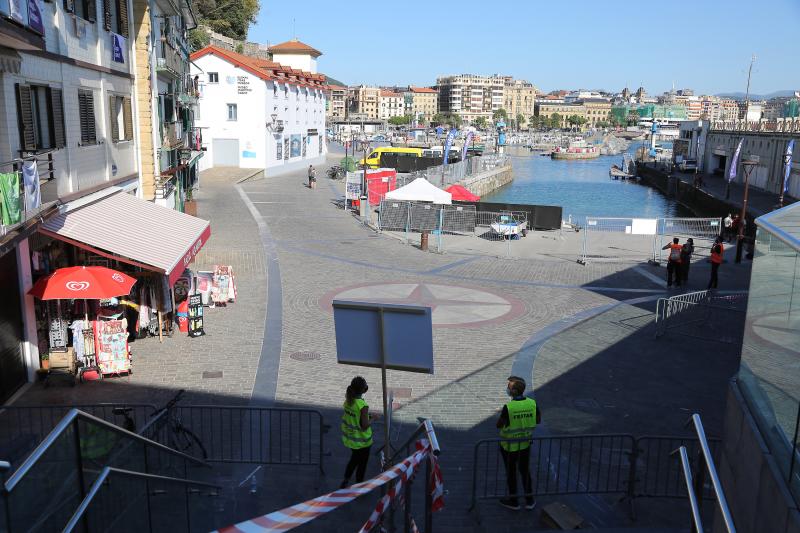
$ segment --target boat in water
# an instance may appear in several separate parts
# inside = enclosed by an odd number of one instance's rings
[[[576,160],[593,159],[600,156],[600,150],[595,146],[591,146],[582,139],[578,139],[569,143],[568,148],[560,147],[555,147],[557,148],[550,153],[552,159],[563,160]]]

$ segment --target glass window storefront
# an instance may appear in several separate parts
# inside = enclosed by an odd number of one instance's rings
[[[759,224],[750,287],[739,380],[740,387],[763,436],[781,471],[790,486],[796,501],[800,502],[800,458],[798,454],[798,424],[800,420],[800,251],[800,244],[792,233],[799,231],[800,205],[775,212],[758,220]]]

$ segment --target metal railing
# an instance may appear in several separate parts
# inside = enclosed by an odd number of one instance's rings
[[[494,154],[481,156],[469,157],[462,161],[431,167],[424,170],[412,173],[413,177],[423,177],[432,184],[440,188],[445,188],[450,185],[457,183],[467,178],[481,173],[510,165],[510,159],[504,155]]]
[[[687,498],[687,493],[681,482],[681,469],[671,454],[678,446],[692,451],[699,450],[701,445],[695,437],[661,436],[644,436],[637,438],[628,434],[595,434],[587,435],[536,437],[529,439],[508,440],[497,438],[478,441],[474,447],[471,510],[475,509],[479,500],[508,498],[506,470],[500,450],[500,442],[530,442],[530,469],[532,476],[532,492],[519,496],[539,496],[597,494],[620,494],[629,502],[631,517],[634,513],[633,503],[636,498]],[[713,439],[712,443],[715,450],[720,441]]]
[[[7,522],[9,531],[36,531],[66,524],[87,494],[88,487],[95,481],[97,473],[105,466],[149,474],[170,476],[178,473],[185,478],[190,478],[190,467],[208,467],[207,463],[142,437],[82,411],[71,409],[3,485],[8,515]]]
[[[42,204],[39,200],[39,205],[28,208],[28,192],[25,186],[22,173],[25,163],[35,162],[40,184],[56,179],[53,155],[54,149],[35,153],[21,152],[24,156],[0,163],[0,169],[4,170],[8,168],[17,175],[18,185],[17,191],[7,191],[16,193],[16,198],[7,198],[3,201],[3,191],[0,189],[0,236],[7,234],[11,229],[38,215],[42,210]],[[39,193],[41,199],[41,189]]]
[[[708,291],[697,291],[666,298],[660,298],[657,302],[655,314],[655,338],[662,336],[671,329],[680,328],[683,335],[704,339],[712,339],[727,343],[734,343],[737,337],[731,336],[737,330],[730,325],[743,318],[745,313],[744,302],[747,294],[737,294],[722,296],[718,296]]]
[[[324,473],[324,435],[327,429],[320,411],[311,409],[235,406],[191,405],[177,405],[170,410],[161,412],[140,431],[141,435],[168,446],[173,419],[200,439],[207,454],[206,461],[210,462],[310,466],[316,466]]]
[[[682,469],[689,496],[695,531],[702,532],[703,528],[699,510],[702,505],[703,497],[703,489],[705,485],[705,472],[709,476],[716,501],[726,529],[730,533],[735,533],[736,529],[723,490],[700,416],[701,415],[694,413],[687,424],[693,425],[699,443],[700,451],[697,455],[696,476],[692,476],[686,448],[682,446],[678,449],[680,455]]]
[[[202,495],[197,487],[215,490],[207,496],[216,496],[220,486],[200,481],[148,474],[110,467],[104,467],[63,530],[66,533],[73,532],[82,522],[88,531],[107,531],[115,529],[115,525],[125,518],[124,528],[131,531],[148,529],[151,531],[169,528],[174,530],[185,523],[187,532],[192,530],[192,517],[202,510],[201,506],[192,505],[192,498]],[[175,501],[167,502],[171,512],[165,513],[155,513],[152,508],[165,507],[164,502],[152,502],[157,497],[161,500],[170,495],[167,490],[159,487],[165,485],[183,485],[184,505],[175,505]],[[141,482],[138,487],[124,486],[119,498],[102,498],[115,488],[117,478],[132,478]],[[163,522],[160,528],[153,523],[159,520]],[[108,506],[109,500],[115,501],[117,505]]]

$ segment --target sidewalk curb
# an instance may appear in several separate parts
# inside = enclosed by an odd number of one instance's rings
[[[254,172],[236,181],[237,185],[249,180],[257,175],[262,174],[265,176],[265,169],[256,169]]]

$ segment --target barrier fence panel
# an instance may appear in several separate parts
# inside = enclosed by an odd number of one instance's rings
[[[658,223],[657,219],[620,218],[587,216],[583,229],[582,249],[578,261],[581,265],[591,261],[614,262],[635,262],[648,261],[654,259],[656,255],[654,247]]]
[[[740,335],[739,322],[743,325],[746,309],[746,294],[718,295],[710,291],[697,291],[683,295],[658,299],[655,317],[656,326],[655,337],[660,337],[670,330],[678,328],[683,335],[701,339],[719,341],[727,343],[736,343]]]
[[[690,458],[695,459],[699,456],[700,446],[697,438],[687,437],[659,436],[644,436],[636,439],[636,479],[634,497],[651,497],[688,498],[680,461],[674,452],[681,446],[685,446]],[[716,463],[719,459],[720,440],[716,439],[709,439],[709,445]],[[713,498],[713,488],[707,484],[703,488],[703,499]],[[693,471],[698,472],[700,468],[695,467]]]
[[[666,245],[672,242],[672,239],[676,237],[680,239],[680,244],[685,243],[688,238],[692,238],[694,243],[695,251],[692,257],[692,261],[701,261],[707,259],[710,255],[710,251],[715,239],[721,232],[721,218],[659,218],[658,223],[658,233],[655,247],[658,254],[657,262],[666,262],[668,252],[662,249]]]
[[[74,408],[121,427],[126,423],[125,416],[113,413],[116,408],[130,408],[129,415],[133,420],[137,429],[143,427],[146,421],[156,410],[155,406],[148,404],[115,404],[109,403],[90,405],[59,405],[9,406],[0,408],[0,458],[15,465],[22,461],[53,429],[70,410]]]

